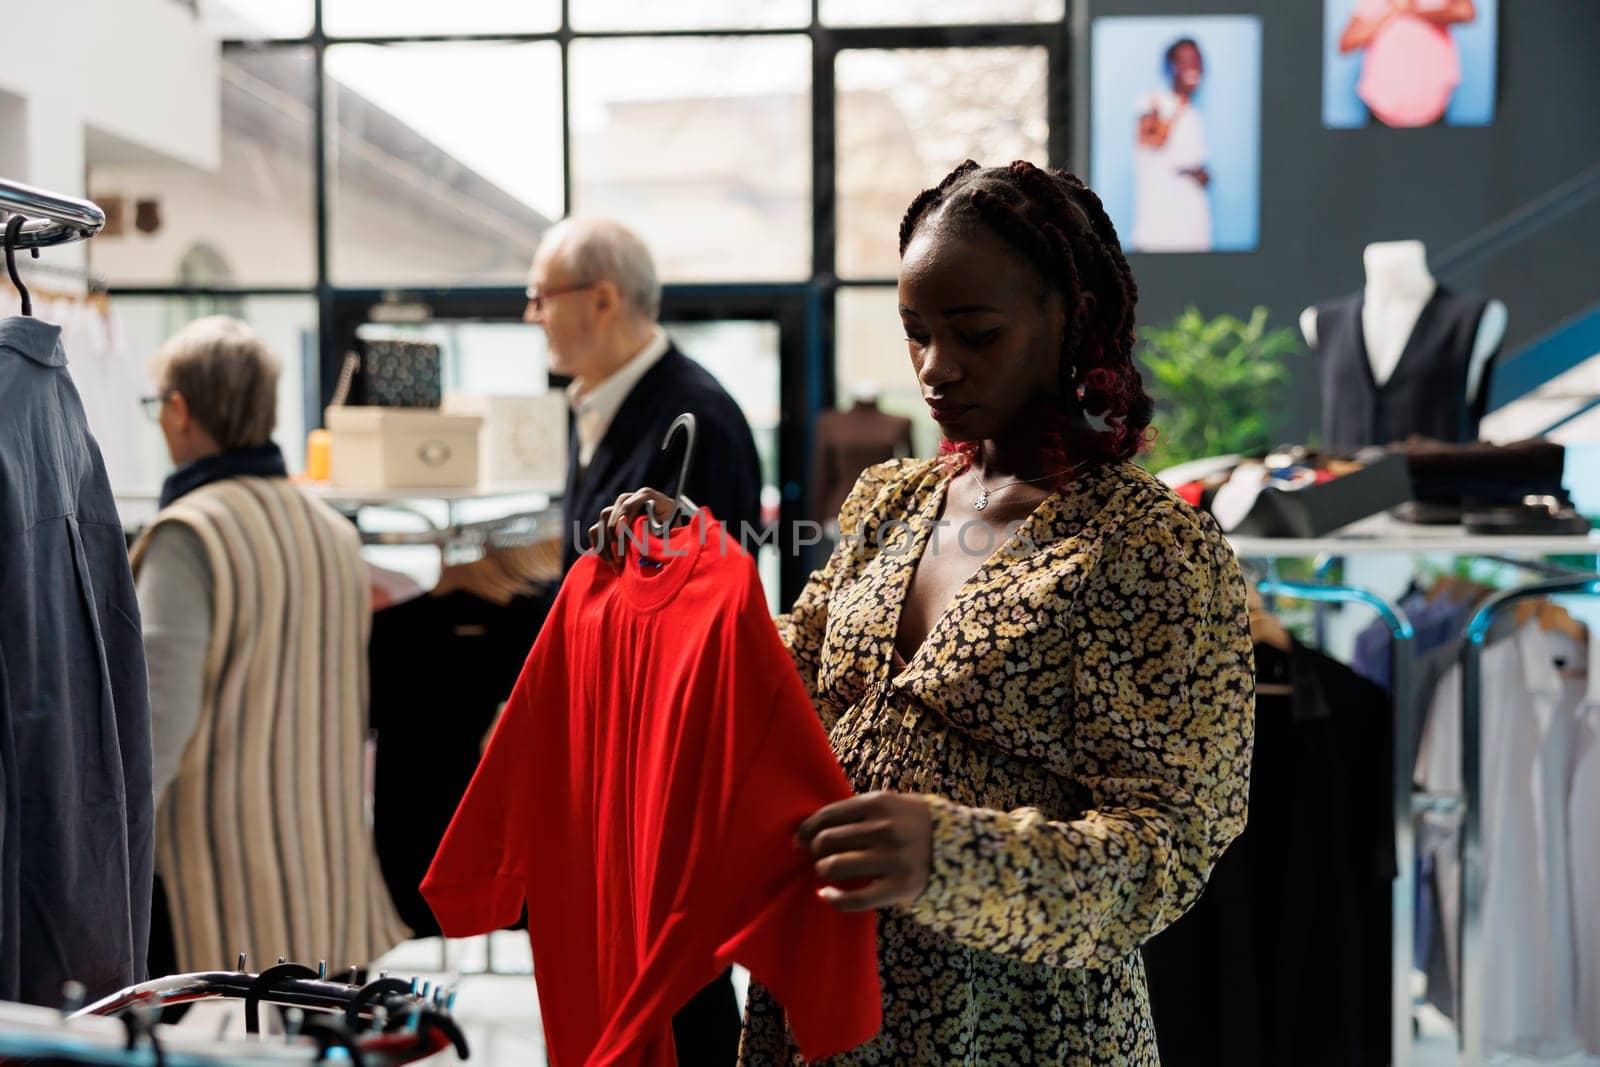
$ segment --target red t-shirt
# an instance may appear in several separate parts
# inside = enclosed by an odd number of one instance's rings
[[[555,1066],[675,1063],[670,1017],[730,962],[741,963],[783,1004],[796,1041],[810,1059],[836,1054],[869,1040],[882,1024],[873,915],[844,915],[819,900],[809,857],[792,839],[798,824],[822,806],[851,794],[791,659],[771,621],[753,561],[703,508],[693,523],[646,547],[658,567],[630,552],[620,570],[593,557],[580,560],[568,576],[421,888],[447,936],[467,936],[513,924],[525,899],[547,1046]]]

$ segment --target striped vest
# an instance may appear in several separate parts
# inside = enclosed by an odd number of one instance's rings
[[[157,810],[156,869],[165,884],[181,971],[231,969],[242,951],[258,969],[281,957],[308,964],[325,959],[332,970],[364,966],[408,936],[382,881],[364,801],[368,690],[367,645],[371,622],[368,575],[352,524],[283,479],[245,477],[222,480],[187,494],[159,514],[152,528],[177,522],[199,535],[213,581],[213,632],[205,660],[200,715],[175,777]],[[148,530],[132,553],[135,575],[142,565]]]

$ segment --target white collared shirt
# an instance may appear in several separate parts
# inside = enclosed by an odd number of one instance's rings
[[[1580,733],[1583,691],[1561,677],[1555,660],[1579,667],[1586,652],[1594,660],[1600,649],[1585,650],[1563,635],[1545,632],[1531,619],[1508,636],[1488,644],[1482,653],[1481,744],[1481,821],[1483,868],[1484,1037],[1488,1049],[1544,1057],[1569,1055],[1580,1047],[1579,1019],[1595,1007],[1579,1002],[1579,963],[1584,922],[1579,918],[1595,904],[1574,899],[1574,888],[1587,878],[1600,884],[1600,873],[1588,869],[1594,860],[1592,813],[1584,812],[1582,826],[1571,823],[1569,805],[1574,798],[1574,757]],[[1417,757],[1417,779],[1431,792],[1458,792],[1461,787],[1461,669],[1457,665],[1443,678],[1434,694]],[[1455,929],[1461,875],[1454,847],[1460,819],[1445,818],[1434,855],[1450,970],[1458,975]]]
[[[1591,628],[1584,691],[1577,713],[1577,735],[1572,754],[1573,767],[1568,799],[1568,826],[1571,843],[1569,862],[1572,886],[1574,939],[1577,951],[1578,988],[1577,999],[1579,1039],[1590,1056],[1600,1055],[1600,835],[1594,831],[1595,813],[1600,810],[1600,629]]]
[[[579,466],[587,467],[620,408],[639,381],[668,351],[671,343],[664,330],[657,326],[650,341],[615,372],[601,381],[586,388],[575,381],[567,387],[566,394],[573,411],[579,443]]]

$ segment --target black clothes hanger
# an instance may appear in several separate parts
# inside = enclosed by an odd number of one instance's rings
[[[21,214],[12,216],[7,222],[4,233],[4,252],[7,271],[13,283],[19,291],[21,304],[21,311],[24,316],[32,316],[32,306],[29,291],[17,271],[15,260],[15,252],[20,234],[26,220]],[[31,252],[36,259],[39,251],[35,247]]]
[[[673,420],[662,442],[661,451],[668,451],[680,427],[685,431],[685,445],[672,507],[664,517],[657,516],[653,502],[647,506],[645,516],[646,532],[664,539],[680,517],[693,517],[695,506],[683,494],[694,453],[697,429],[696,417],[692,413],[683,412]],[[641,548],[637,561],[642,566],[656,568],[662,567],[662,561],[646,554]]]
[[[384,977],[368,983],[359,990],[351,999],[346,1010],[346,1018],[348,1026],[355,1027],[359,1025],[363,1013],[371,1003],[391,994],[406,994],[414,992],[413,983],[402,979]]]
[[[264,969],[251,983],[244,997],[246,1032],[253,1035],[260,1033],[260,1018],[259,1007],[262,997],[286,979],[319,979],[318,972],[301,964],[281,962],[277,965]]]
[[[685,447],[679,470],[673,508],[664,519],[658,519],[651,508],[648,518],[648,526],[651,532],[659,536],[665,536],[679,517],[693,515],[695,508],[683,495],[695,449],[697,430],[696,416],[685,411],[673,420],[662,442],[661,451],[668,451],[677,432],[681,427],[685,432]]]

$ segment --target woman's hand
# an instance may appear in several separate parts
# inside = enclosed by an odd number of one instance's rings
[[[623,530],[630,528],[637,517],[649,511],[662,518],[670,514],[675,506],[674,499],[654,489],[642,488],[631,493],[620,495],[612,505],[602,510],[598,522],[588,529],[590,548],[596,548],[601,559],[609,562],[616,558]]]
[[[1169,137],[1171,124],[1163,121],[1157,111],[1153,109],[1139,116],[1138,124],[1137,141],[1140,146],[1159,148],[1165,145]]]
[[[931,814],[925,800],[913,795],[881,791],[853,797],[825,806],[801,824],[796,835],[797,842],[814,856],[816,877],[825,884],[818,895],[842,912],[857,912],[914,902],[924,889],[930,877],[932,841]],[[848,889],[838,887],[838,883],[864,883]]]

